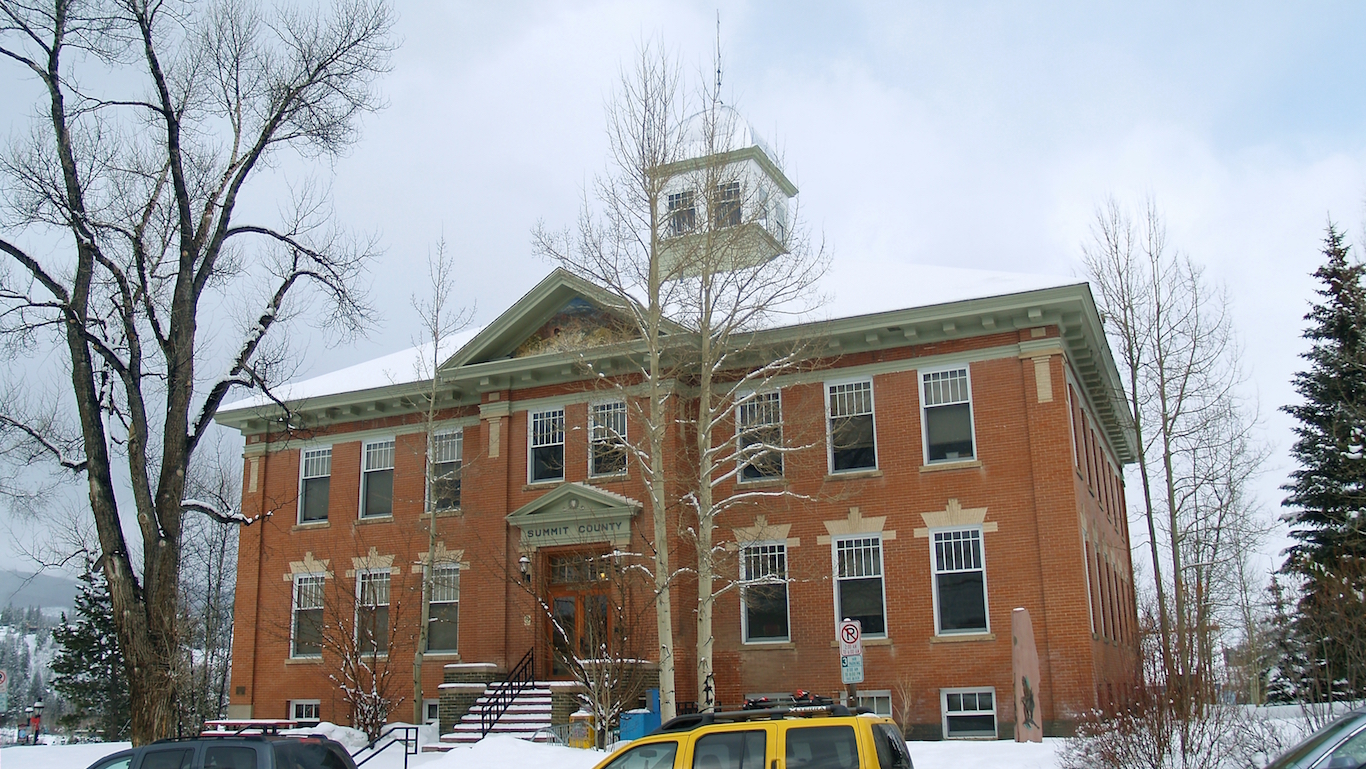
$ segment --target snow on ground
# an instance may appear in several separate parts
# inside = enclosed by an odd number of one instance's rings
[[[426,753],[409,757],[409,766],[425,769],[483,769],[487,767],[534,767],[538,769],[589,769],[605,757],[605,753],[555,746],[534,744],[508,737],[491,737],[470,747],[458,747],[447,753]],[[1009,741],[959,742],[916,742],[908,743],[916,769],[1054,769],[1055,755],[1063,740],[1049,738],[1042,744],[1019,744]],[[95,743],[63,746],[13,746],[0,749],[0,769],[83,769],[102,757],[127,748],[129,743]],[[403,769],[403,757],[397,748],[391,748],[366,764],[365,769]]]

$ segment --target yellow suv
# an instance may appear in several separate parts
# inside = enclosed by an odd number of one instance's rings
[[[890,718],[875,716],[860,707],[855,713],[840,704],[686,715],[672,719],[651,734],[627,744],[597,765],[596,769],[914,769],[901,731]]]

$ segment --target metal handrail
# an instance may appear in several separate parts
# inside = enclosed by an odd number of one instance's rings
[[[381,730],[380,734],[366,745],[351,754],[353,758],[368,750],[373,750],[371,754],[356,763],[358,768],[393,745],[398,744],[404,744],[404,769],[408,768],[408,755],[418,755],[419,741],[418,727],[410,725],[392,725],[386,730]],[[390,736],[399,731],[403,732],[402,738],[392,739],[379,748],[374,749],[375,745],[386,736]]]
[[[500,683],[487,698],[481,713],[481,738],[487,735],[515,700],[534,680],[534,646],[523,657],[504,681]]]

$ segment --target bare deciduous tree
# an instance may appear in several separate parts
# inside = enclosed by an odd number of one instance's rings
[[[1167,245],[1164,221],[1151,200],[1136,221],[1113,199],[1098,210],[1090,241],[1084,247],[1086,269],[1126,380],[1126,399],[1140,449],[1137,470],[1154,585],[1159,680],[1178,704],[1177,720],[1195,715],[1213,699],[1224,626],[1252,632],[1247,579],[1248,556],[1265,535],[1268,525],[1248,490],[1267,453],[1255,439],[1256,409],[1238,395],[1242,379],[1225,293],[1210,285],[1199,266]]]
[[[638,370],[646,392],[645,440],[628,444],[650,488],[663,717],[674,713],[671,586],[683,569],[671,562],[669,535],[681,529],[695,542],[698,593],[696,667],[699,710],[714,706],[712,615],[716,596],[733,585],[716,586],[726,547],[714,541],[719,516],[726,511],[790,492],[778,487],[719,494],[717,488],[733,483],[746,466],[779,460],[795,448],[784,440],[781,421],[764,430],[735,430],[737,414],[780,375],[792,373],[810,357],[812,339],[766,337],[756,334],[785,317],[802,317],[822,301],[813,288],[830,263],[824,247],[813,248],[788,208],[780,182],[755,170],[777,161],[764,149],[764,160],[749,165],[737,154],[754,146],[746,124],[722,101],[720,82],[704,84],[696,98],[687,96],[678,67],[657,47],[644,45],[631,68],[623,72],[618,92],[608,107],[610,171],[593,184],[596,207],[586,200],[576,232],[555,233],[539,226],[534,237],[539,251],[566,269],[609,289],[619,300],[619,310],[634,322],[643,345]],[[666,462],[666,436],[677,428],[690,444],[685,455]],[[605,386],[624,387],[630,378],[600,376]],[[685,510],[674,513],[668,502],[676,492]]]
[[[371,314],[355,287],[374,244],[355,240],[333,225],[319,188],[304,183],[287,203],[280,224],[239,221],[239,208],[264,170],[293,158],[334,158],[358,137],[357,116],[380,106],[371,83],[388,66],[392,14],[383,0],[341,0],[328,13],[283,7],[272,12],[235,0],[193,6],[150,0],[73,1],[0,0],[0,57],[39,85],[34,129],[0,157],[5,202],[0,230],[0,333],[6,344],[40,355],[60,353],[68,384],[53,393],[5,382],[0,424],[5,444],[18,443],[84,479],[130,677],[135,744],[170,735],[175,727],[173,667],[181,637],[176,607],[187,472],[217,409],[232,390],[266,387],[289,358],[274,332],[289,318],[306,312],[341,336],[363,330]],[[125,532],[118,486],[128,482],[136,532]],[[237,343],[223,340],[233,310],[246,313]],[[234,518],[210,507],[191,506],[204,513]]]

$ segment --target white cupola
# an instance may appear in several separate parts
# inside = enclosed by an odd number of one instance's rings
[[[719,104],[685,120],[681,137],[681,159],[658,169],[666,179],[660,203],[663,265],[671,277],[689,277],[712,271],[726,271],[758,266],[788,251],[791,200],[799,191],[784,174],[772,149],[733,108]]]

